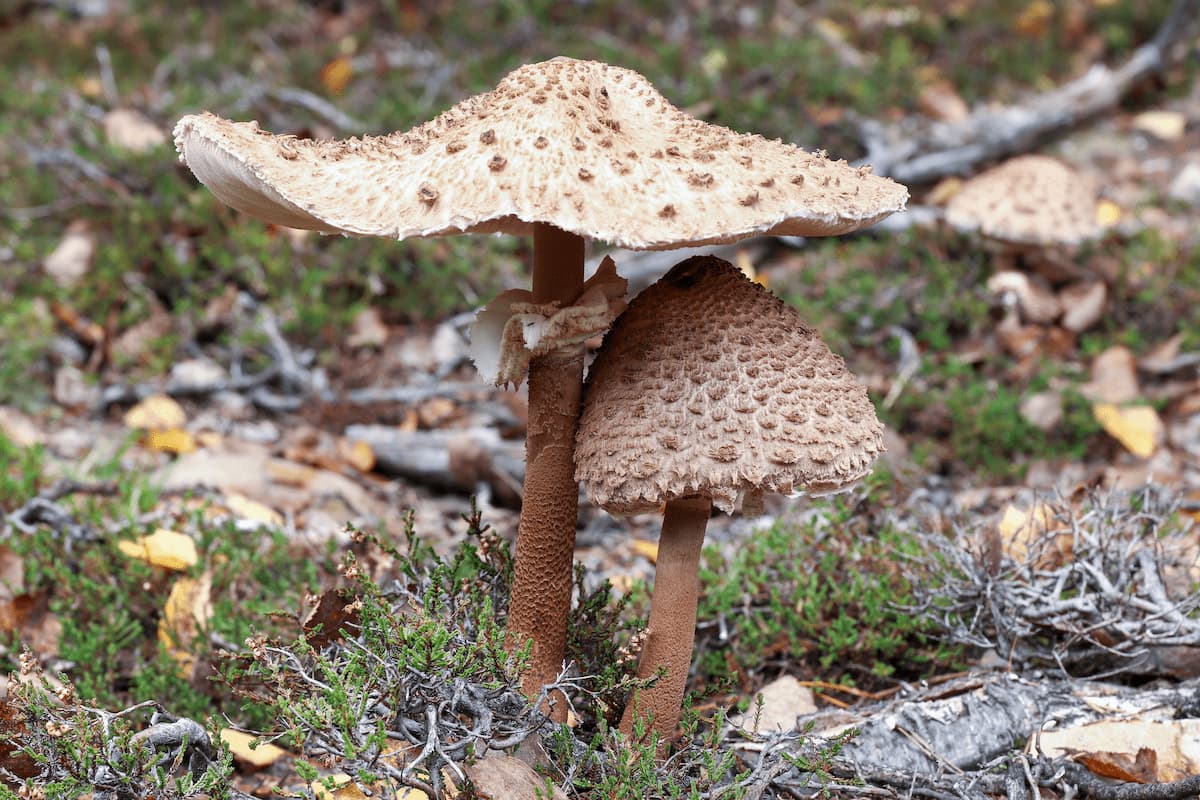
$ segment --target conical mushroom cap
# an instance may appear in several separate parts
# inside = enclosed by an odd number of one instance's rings
[[[656,283],[639,294],[609,332],[589,372],[576,447],[576,474],[593,503],[617,514],[656,510],[662,502],[691,495],[708,495],[718,507],[730,512],[741,493],[809,491],[822,494],[844,488],[866,475],[882,446],[882,429],[866,391],[799,314],[727,262],[713,257],[695,257],[681,262]]]
[[[208,114],[185,116],[175,128],[176,147],[192,171],[222,202],[272,223],[333,233],[400,238],[474,232],[530,233],[532,223],[548,223],[575,234],[634,249],[661,249],[739,239],[753,234],[834,235],[866,226],[904,207],[908,191],[899,184],[791,145],[705,123],[675,108],[636,72],[595,62],[558,58],[515,69],[492,91],[468,99],[409,132],[339,141],[317,141],[270,135],[252,123],[236,123]]]
[[[1095,186],[1089,179],[1056,159],[1039,155],[1025,155],[1008,160],[966,182],[958,193],[951,198],[946,209],[946,221],[959,230],[978,231],[985,236],[1016,245],[1045,246],[1079,244],[1101,233],[1096,214],[1097,199]]]

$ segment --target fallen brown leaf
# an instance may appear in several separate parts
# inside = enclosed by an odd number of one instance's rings
[[[153,534],[133,540],[124,540],[117,543],[118,549],[126,555],[166,569],[182,571],[198,563],[198,552],[194,541],[190,536],[159,527]]]
[[[1096,775],[1123,781],[1144,784],[1156,782],[1157,774],[1157,755],[1154,750],[1142,746],[1133,757],[1126,753],[1103,752],[1083,753],[1075,755],[1075,760],[1081,763]]]
[[[122,419],[127,427],[133,429],[165,431],[174,428],[182,428],[186,423],[186,413],[177,401],[165,394],[156,394],[146,398],[128,410]]]
[[[1099,355],[1092,361],[1090,381],[1080,387],[1082,394],[1093,402],[1115,404],[1130,402],[1140,396],[1140,389],[1136,372],[1134,357],[1129,348],[1119,345],[1110,348]]]
[[[55,249],[43,261],[43,268],[60,286],[69,287],[76,285],[90,269],[97,246],[97,240],[87,220],[77,220],[70,223]]]
[[[145,152],[166,143],[167,138],[165,132],[155,123],[139,111],[131,109],[115,109],[104,115],[103,123],[106,139],[112,146],[134,152]]]

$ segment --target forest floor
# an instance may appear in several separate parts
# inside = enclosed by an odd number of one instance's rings
[[[489,86],[518,64],[567,53],[639,69],[673,102],[703,119],[855,159],[862,156],[861,120],[952,119],[980,103],[1011,103],[1082,74],[1092,63],[1118,64],[1156,31],[1168,2],[782,3],[312,3],[260,0],[217,10],[127,0],[19,4],[0,16],[0,425],[2,671],[21,671],[21,647],[93,705],[114,710],[153,700],[184,716],[269,730],[275,712],[210,679],[254,634],[294,638],[318,598],[344,581],[342,552],[356,549],[346,522],[398,543],[412,530],[445,559],[463,547],[473,509],[505,541],[516,533],[525,394],[481,385],[464,339],[473,310],[504,288],[522,285],[532,243],[511,236],[399,242],[328,237],[261,224],[223,207],[177,162],[169,132],[180,115],[206,109],[280,133],[339,137],[404,129]],[[1136,89],[1112,110],[1041,146],[1098,185],[1104,235],[1058,258],[1070,268],[1047,272],[940,223],[937,213],[969,174],[912,187],[913,223],[829,240],[749,240],[720,252],[799,310],[869,388],[887,432],[888,452],[861,488],[828,500],[770,498],[763,517],[712,519],[692,688],[700,716],[741,704],[781,674],[848,687],[820,702],[842,704],[976,666],[984,650],[955,622],[921,615],[924,535],[964,536],[985,558],[1034,561],[1068,522],[1114,501],[1153,504],[1154,534],[1195,545],[1200,486],[1200,87],[1193,60]],[[583,503],[577,549],[587,592],[609,580],[629,621],[645,612],[658,517],[614,518]],[[1196,597],[1195,549],[1180,554],[1166,584],[1173,597]],[[613,256],[649,281],[675,261],[624,251]],[[451,446],[486,454],[486,469],[464,474],[446,456]],[[289,770],[256,774],[242,762],[247,790],[287,784]],[[1051,642],[1023,655],[1031,669],[1071,650]],[[1196,677],[1191,657],[1159,667],[1174,680]],[[381,558],[377,578],[398,562]]]

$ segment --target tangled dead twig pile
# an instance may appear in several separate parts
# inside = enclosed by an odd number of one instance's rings
[[[951,640],[991,650],[1017,670],[1056,665],[1064,674],[1171,674],[1182,661],[1195,661],[1200,645],[1200,622],[1194,617],[1200,594],[1192,590],[1197,554],[1194,537],[1177,524],[1177,498],[1147,488],[1132,497],[1112,493],[1092,496],[1086,508],[1063,497],[1034,507],[1027,524],[1011,541],[1003,541],[1000,533],[957,532],[955,536],[923,535],[942,581],[937,586],[915,580],[922,603],[914,611],[938,620]]]

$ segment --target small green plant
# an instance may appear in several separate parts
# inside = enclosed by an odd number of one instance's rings
[[[547,722],[535,703],[520,694],[516,677],[522,660],[507,653],[497,609],[504,610],[512,575],[512,558],[506,544],[473,512],[468,515],[465,542],[448,558],[440,558],[416,535],[409,515],[405,550],[361,530],[350,531],[356,545],[340,565],[345,584],[321,601],[319,619],[310,622],[299,638],[287,644],[260,634],[249,641],[250,654],[234,659],[225,675],[233,688],[258,701],[270,701],[276,716],[275,736],[285,736],[303,751],[323,752],[324,761],[389,797],[407,785],[434,795],[442,790],[446,774],[462,775],[458,764],[484,755],[489,748],[514,747]]]
[[[744,541],[728,563],[709,549],[701,575],[703,589],[698,618],[718,622],[703,629],[698,639],[700,673],[707,679],[729,675],[733,663],[740,670],[755,674],[772,660],[801,661],[832,680],[859,680],[868,675],[913,678],[952,664],[957,654],[932,638],[926,622],[904,609],[912,600],[912,586],[897,566],[897,559],[918,549],[915,539],[887,523],[869,531],[861,516],[854,513],[854,496],[834,498],[812,522],[800,526],[776,524]]]
[[[10,682],[10,694],[0,706],[0,800],[39,797],[49,800],[71,800],[89,794],[133,800],[183,800],[194,797],[229,798],[233,767],[232,756],[214,733],[189,718],[166,714],[155,702],[145,702],[114,712],[80,702],[74,685],[60,677],[55,682],[43,673],[32,654],[26,653],[21,658],[21,680]]]

